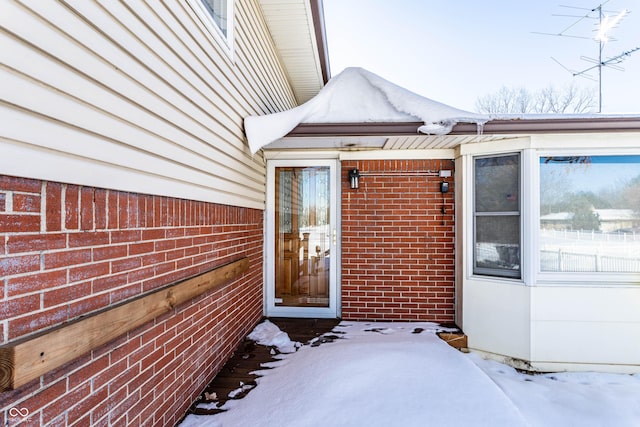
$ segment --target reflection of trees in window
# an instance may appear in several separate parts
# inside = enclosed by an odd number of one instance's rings
[[[329,173],[328,168],[309,167],[303,169],[299,183],[299,195],[301,193],[299,227],[304,228],[312,226],[321,226],[329,224]]]
[[[586,171],[590,166],[591,162],[591,156],[554,156],[552,157],[541,157],[541,164],[546,166],[540,169],[542,170],[540,178],[541,186],[540,198],[541,204],[541,215],[557,212],[569,212],[582,211],[588,203],[583,199],[590,199],[596,196],[584,193],[580,195],[574,195],[568,178],[578,170]]]
[[[613,155],[609,156],[585,156],[541,157],[540,165],[540,271],[553,272],[640,272],[640,155]]]
[[[640,214],[640,174],[630,179],[608,178],[615,175],[616,168],[627,166],[636,162],[640,170],[640,156],[554,156],[556,157],[541,157],[540,192],[540,214],[544,216],[553,213],[564,213],[568,214],[566,225],[573,229],[596,230],[600,229],[600,222],[596,211],[602,209],[631,209]],[[593,184],[589,190],[582,190],[575,187],[574,180],[581,176],[594,182],[581,183],[583,188]]]
[[[541,215],[545,215],[553,213],[568,213],[566,224],[568,229],[581,230],[594,230],[596,231],[600,229],[600,221],[596,209],[610,208],[610,204],[607,200],[600,197],[592,192],[573,192],[569,193],[565,193],[560,196],[554,197],[547,194],[541,194],[541,199],[548,199],[541,203]],[[549,193],[553,191],[546,191]]]
[[[600,231],[600,221],[598,213],[594,209],[592,204],[577,204],[570,207],[570,211],[573,215],[571,219],[571,228],[574,230],[589,230]]]
[[[623,190],[623,199],[629,209],[631,209],[636,213],[640,215],[640,173],[638,176],[629,181],[625,188]]]
[[[578,164],[587,164],[591,163],[591,156],[554,156],[550,157],[544,157],[544,163],[557,163]]]

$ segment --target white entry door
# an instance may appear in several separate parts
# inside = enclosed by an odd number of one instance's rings
[[[337,318],[338,246],[339,239],[337,199],[338,185],[338,163],[332,160],[307,160],[303,161],[281,160],[270,160],[267,165],[267,235],[265,253],[266,282],[265,297],[265,311],[267,316],[296,317],[320,317]]]

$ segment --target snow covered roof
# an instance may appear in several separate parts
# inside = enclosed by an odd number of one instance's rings
[[[595,211],[598,215],[601,221],[610,221],[633,220],[639,220],[640,218],[632,209],[595,209]]]
[[[574,216],[575,214],[571,212],[559,212],[555,213],[552,213],[540,216],[540,220],[545,221],[566,221],[571,220]]]
[[[447,135],[458,122],[473,123],[480,127],[489,120],[489,116],[457,109],[421,96],[388,81],[375,74],[361,68],[347,68],[329,81],[325,87],[312,99],[293,109],[268,115],[247,117],[244,122],[246,134],[253,154],[266,145],[284,136],[301,123],[354,123],[359,122],[382,123],[422,122],[425,124],[418,128],[418,132],[435,135]]]

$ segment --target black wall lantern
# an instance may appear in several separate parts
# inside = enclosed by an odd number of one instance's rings
[[[351,189],[358,189],[359,187],[359,182],[360,174],[359,169],[355,168],[350,170],[349,170],[348,174],[349,178],[350,186]]]

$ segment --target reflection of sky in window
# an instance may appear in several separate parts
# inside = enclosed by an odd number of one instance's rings
[[[552,173],[562,174],[563,180],[571,187],[565,189],[569,191],[598,191],[608,186],[621,184],[623,185],[632,179],[640,175],[640,155],[629,155],[627,156],[593,156],[583,157],[580,159],[587,159],[587,162],[580,163],[570,163],[566,161],[553,161],[546,163],[546,160],[550,157],[540,157],[540,165],[541,175]],[[567,157],[554,157],[554,159],[567,159]]]

